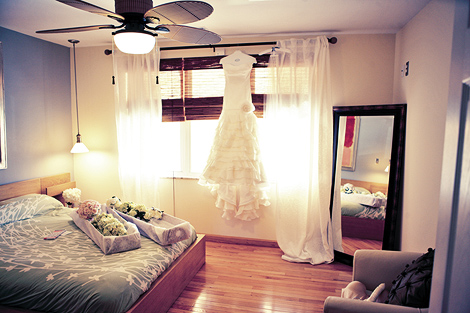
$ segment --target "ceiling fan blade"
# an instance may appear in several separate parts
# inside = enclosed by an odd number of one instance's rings
[[[199,28],[181,25],[160,25],[160,27],[168,28],[169,32],[167,33],[159,33],[163,36],[167,38],[187,43],[200,44],[213,44],[217,43],[221,41],[221,37],[215,33]]]
[[[111,18],[120,22],[124,22],[124,17],[120,15],[108,10],[89,3],[79,0],[55,0],[57,1],[68,5],[91,13],[100,15]]]
[[[94,25],[92,26],[75,27],[69,28],[54,29],[48,30],[44,30],[36,31],[36,33],[66,33],[75,32],[88,31],[101,29],[118,28],[120,28],[113,25]]]
[[[208,3],[200,1],[176,1],[157,6],[149,10],[145,13],[144,18],[148,19],[151,23],[164,24],[184,24],[198,21],[203,19],[210,15],[213,11],[213,7]]]

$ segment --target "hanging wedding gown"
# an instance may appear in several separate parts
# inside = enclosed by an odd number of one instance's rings
[[[267,181],[260,157],[260,150],[258,140],[257,118],[253,112],[255,108],[251,100],[250,74],[253,63],[256,63],[256,59],[237,50],[235,53],[222,59],[220,63],[223,65],[226,80],[223,107],[207,164],[198,183],[210,187],[213,194],[217,197],[216,206],[224,211],[222,218],[230,219],[234,217],[243,220],[251,220],[259,217],[257,211],[260,205],[268,206],[270,204],[266,193]]]

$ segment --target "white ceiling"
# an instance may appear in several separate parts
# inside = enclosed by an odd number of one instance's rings
[[[327,35],[359,33],[395,33],[400,29],[424,7],[431,0],[204,0],[214,6],[214,12],[206,19],[188,25],[203,28],[218,33],[224,40],[233,37],[267,36],[307,34],[323,34]],[[118,24],[114,20],[77,9],[53,0],[0,0],[0,26],[25,34],[69,47],[68,39],[78,39],[81,46],[99,46],[111,44],[111,30],[101,30],[63,34],[35,34],[36,30],[105,24]],[[85,0],[88,2],[114,12],[114,0]],[[154,6],[171,1],[154,1]]]

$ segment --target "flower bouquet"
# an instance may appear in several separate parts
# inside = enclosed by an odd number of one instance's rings
[[[79,216],[81,218],[89,220],[93,218],[101,209],[101,204],[98,202],[94,200],[87,200],[81,203],[80,204],[78,210],[77,208],[77,213]]]
[[[146,206],[142,204],[136,204],[133,202],[126,202],[122,203],[117,197],[113,196],[112,198],[108,199],[107,203],[107,207],[113,208],[122,213],[126,214],[135,218],[143,221],[148,222],[153,218],[160,220],[163,218],[163,214],[164,212],[158,209],[154,208],[146,208]]]
[[[123,223],[122,223],[110,214],[105,213],[101,213],[96,215],[91,223],[103,236],[122,236],[127,235],[127,231]]]
[[[75,203],[79,203],[80,201],[81,194],[81,190],[77,188],[71,188],[64,190],[62,193],[62,197],[63,197],[66,204],[70,207]]]
[[[138,228],[141,234],[146,237],[151,239],[161,245],[168,245],[187,239],[191,236],[192,228],[191,224],[188,222],[170,215],[166,214],[162,211],[154,208],[147,208],[141,204],[136,204],[132,202],[126,202],[122,203],[119,198],[114,196],[107,200],[107,208],[111,211],[114,216],[119,216],[128,221],[135,224]]]
[[[108,211],[105,205],[102,206],[99,202],[92,200],[87,200],[82,203],[78,209],[73,211],[70,215],[77,226],[97,245],[98,245],[105,255],[140,248],[141,244],[140,239],[140,233],[135,225]]]

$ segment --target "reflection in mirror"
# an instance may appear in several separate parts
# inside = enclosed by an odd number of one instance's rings
[[[342,238],[340,247],[336,247],[335,259],[348,263],[352,263],[352,256],[357,249],[379,249],[398,250],[400,240],[399,235],[402,193],[404,147],[406,116],[406,104],[398,105],[378,105],[333,107],[334,125],[334,139],[333,164],[337,164],[333,170],[332,186],[331,213],[333,221],[334,232],[338,233],[339,227]]]
[[[341,218],[342,246],[344,253],[352,255],[358,249],[382,249],[382,242],[386,211],[386,203],[388,190],[389,168],[391,153],[393,129],[393,116],[341,116],[340,121],[340,131],[339,138],[344,138],[343,145],[339,145],[338,155],[342,154],[341,167]]]

